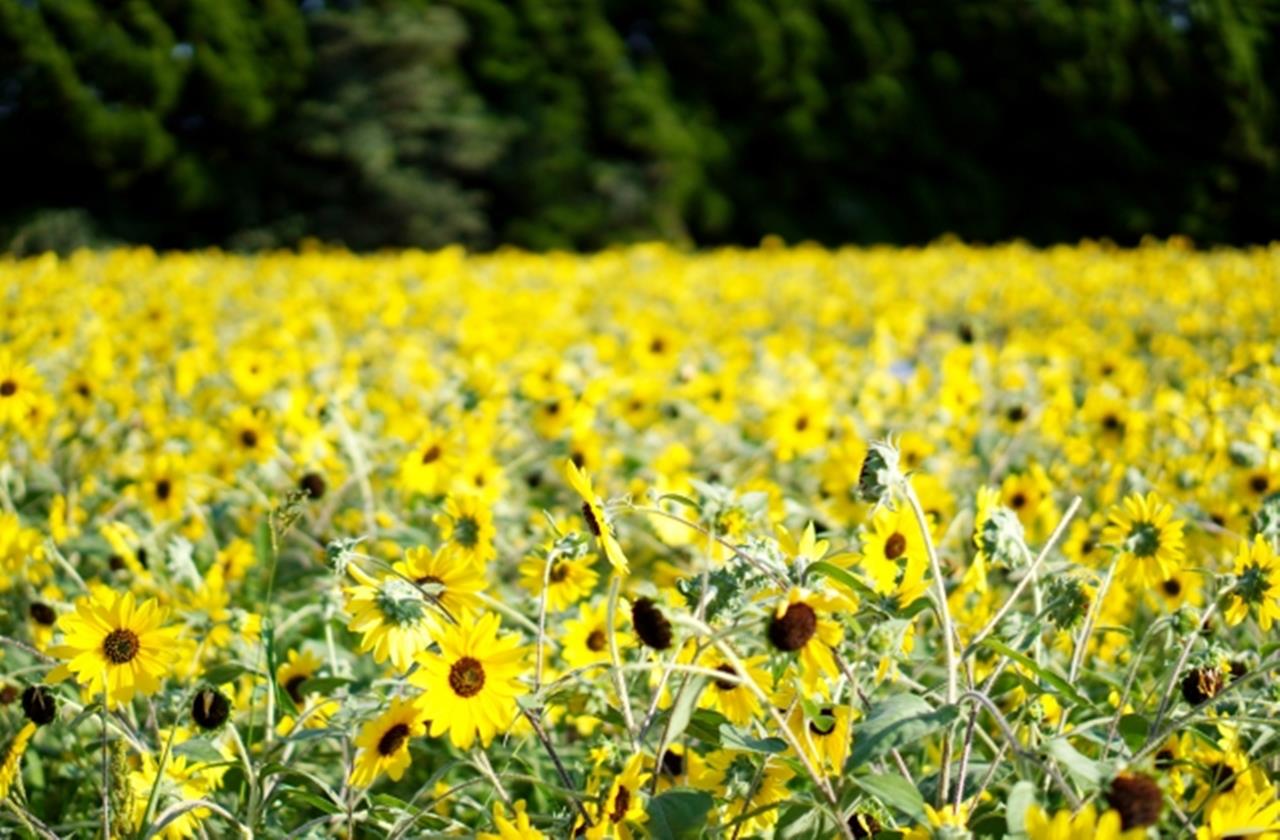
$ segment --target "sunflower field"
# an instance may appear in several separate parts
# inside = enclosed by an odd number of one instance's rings
[[[251,256],[128,249],[0,260],[0,835],[28,838],[819,838],[1280,838],[1280,558],[1280,247],[1201,251],[1177,239],[1124,250],[1106,245],[838,249],[779,244],[691,253],[653,244],[578,254],[395,252],[361,256],[324,248]]]

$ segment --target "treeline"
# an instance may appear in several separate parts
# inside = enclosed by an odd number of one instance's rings
[[[960,3],[867,0],[368,0],[0,0],[0,242],[22,252],[121,241],[169,246],[277,247],[313,238],[365,249],[461,242],[473,247],[596,248],[613,242],[658,238],[704,244],[757,241],[765,234],[827,242],[920,242],[948,233],[981,241],[1022,237],[1037,242],[1182,233],[1202,242],[1262,241],[1280,232],[1280,142],[1276,112],[1280,12],[1271,3],[1224,0],[974,0]]]

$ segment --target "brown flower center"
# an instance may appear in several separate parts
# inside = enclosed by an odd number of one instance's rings
[[[293,676],[286,682],[285,687],[287,693],[296,705],[300,707],[304,704],[304,699],[301,690],[302,684],[306,682],[308,676],[304,674],[298,674]]]
[[[258,442],[258,436],[256,431],[252,429],[243,429],[240,434],[239,438],[242,445],[247,448],[253,448],[257,446]]]
[[[1012,497],[1010,501],[1011,507],[1017,510],[1022,509],[1027,503],[1027,496],[1021,492],[1017,492]]]
[[[132,630],[122,628],[111,631],[102,642],[102,652],[111,663],[119,665],[130,662],[137,655],[140,645],[139,638]]]
[[[684,774],[684,757],[667,748],[664,752],[660,765],[660,769],[663,774],[675,777],[680,776]]]
[[[739,684],[732,681],[717,679],[715,682],[716,687],[721,690],[726,691],[732,690],[737,688]],[[737,677],[737,672],[731,665],[725,664],[721,664],[715,669],[721,672],[733,676]]]
[[[569,568],[567,563],[559,563],[553,563],[550,571],[549,576],[551,582],[558,583],[563,582],[567,577],[569,573]]]
[[[424,452],[421,458],[421,463],[424,465],[430,464],[436,461],[441,457],[442,453],[441,447],[437,444],[433,444]]]
[[[380,755],[389,756],[395,753],[407,742],[410,732],[409,726],[404,723],[397,723],[385,732],[378,742],[377,748]]]
[[[606,647],[607,641],[607,635],[602,629],[594,629],[588,636],[586,640],[586,644],[589,649],[594,652],[600,652]]]
[[[903,534],[895,532],[886,540],[884,548],[886,559],[895,560],[905,553],[907,546],[907,540]]]
[[[777,649],[787,652],[794,652],[804,647],[816,633],[817,625],[817,616],[812,607],[800,601],[789,605],[785,613],[780,617],[773,617],[768,630],[769,639]]]
[[[57,617],[55,612],[52,607],[45,603],[41,602],[32,602],[29,607],[29,616],[37,623],[44,626],[50,626],[54,624]]]
[[[588,527],[593,536],[597,537],[601,537],[601,525],[597,518],[593,507],[590,502],[584,501],[582,505],[582,513]]]
[[[1259,494],[1266,492],[1269,486],[1269,480],[1267,476],[1263,474],[1256,474],[1250,478],[1249,486],[1252,491]]]
[[[156,497],[161,501],[166,501],[170,497],[172,490],[172,486],[169,479],[165,478],[156,482],[155,489]]]
[[[16,393],[17,389],[17,383],[11,379],[7,379],[0,383],[0,397],[9,397]]]
[[[1142,774],[1126,774],[1115,777],[1106,794],[1107,803],[1120,813],[1123,831],[1154,825],[1159,819],[1163,803],[1163,796],[1161,790],[1154,780]]]
[[[624,785],[619,785],[619,787],[613,803],[613,809],[609,816],[611,822],[616,824],[621,822],[626,815],[630,805],[631,797],[629,789]]]
[[[1175,578],[1171,578],[1164,581],[1161,585],[1162,590],[1170,597],[1176,597],[1182,592],[1182,584]]]
[[[452,665],[448,678],[450,686],[457,695],[464,698],[469,698],[479,693],[485,684],[485,674],[483,666],[479,661],[471,657],[463,657]]]

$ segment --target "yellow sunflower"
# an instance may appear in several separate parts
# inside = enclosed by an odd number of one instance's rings
[[[374,579],[354,563],[348,567],[349,573],[359,581],[358,585],[346,588],[347,609],[352,616],[347,628],[361,635],[360,651],[372,652],[375,663],[388,661],[399,671],[407,670],[418,653],[428,647],[438,622],[422,590],[411,582],[393,574]]]
[[[584,836],[590,840],[604,840],[609,837],[624,840],[647,836],[639,827],[648,820],[640,790],[651,774],[642,771],[643,755],[635,754],[627,761],[622,774],[615,778],[601,804],[593,809],[593,825],[587,829]]]
[[[403,559],[393,566],[395,571],[424,590],[453,620],[462,620],[481,606],[476,594],[484,590],[488,585],[481,567],[467,561],[457,550],[447,546],[435,552],[424,546],[407,549]]]
[[[136,605],[133,593],[119,594],[101,587],[91,596],[77,601],[74,611],[60,616],[56,625],[63,634],[62,644],[51,647],[50,654],[68,661],[51,670],[48,682],[57,682],[72,676],[93,696],[104,693],[106,705],[111,708],[130,702],[136,693],[151,694],[159,690],[162,680],[172,665],[178,627],[162,627],[167,612],[152,598]]]
[[[494,546],[495,530],[492,512],[480,497],[472,494],[454,494],[447,499],[442,513],[436,516],[435,521],[447,548],[455,550],[461,558],[481,568],[496,556],[496,550]]]
[[[1179,571],[1184,557],[1183,521],[1173,519],[1173,508],[1151,493],[1144,497],[1135,493],[1124,499],[1122,505],[1109,511],[1109,523],[1102,533],[1102,541],[1118,552],[1118,576],[1138,587],[1153,588],[1171,578]]]
[[[1258,534],[1252,543],[1241,540],[1234,561],[1234,572],[1237,581],[1224,614],[1229,625],[1238,625],[1246,618],[1251,608],[1255,610],[1259,626],[1265,631],[1269,631],[1276,620],[1280,618],[1280,561],[1268,540]]]
[[[768,621],[766,635],[773,648],[783,654],[796,654],[800,666],[801,680],[806,692],[828,694],[826,678],[838,676],[839,672],[831,649],[842,641],[843,631],[839,624],[826,615],[833,608],[839,608],[839,603],[821,595],[794,588],[781,599]]]
[[[1025,816],[1025,828],[1029,840],[1139,840],[1147,835],[1145,829],[1122,830],[1120,813],[1114,810],[1107,810],[1100,817],[1092,803],[1074,815],[1070,809],[1060,810],[1051,816],[1037,805],[1032,803]]]
[[[417,658],[421,668],[409,677],[412,683],[426,690],[432,712],[431,736],[436,737],[448,731],[453,745],[466,749],[478,738],[485,747],[498,732],[505,731],[517,714],[516,698],[527,691],[519,680],[525,669],[526,652],[516,634],[498,635],[500,621],[496,614],[488,613],[473,622],[445,627],[438,640],[440,651],[423,653]]]
[[[727,674],[726,679],[713,679],[704,688],[698,702],[699,707],[718,711],[736,726],[745,726],[758,715],[761,709],[759,697],[742,679],[749,678],[767,692],[773,681],[764,669],[768,657],[762,655],[742,660],[749,673],[740,677],[734,666],[720,658],[713,649],[708,649],[700,659],[699,665]]]
[[[545,576],[547,587],[547,611],[553,613],[563,611],[577,603],[594,589],[598,580],[598,575],[592,567],[596,556],[589,555],[580,559],[559,557],[552,561],[550,571],[546,570],[546,559],[531,553],[519,566],[522,586],[536,598],[541,596]]]
[[[908,568],[914,569],[928,566],[924,539],[915,517],[903,507],[892,509],[886,506],[878,509],[873,516],[869,532],[862,541],[859,564],[876,592],[887,596],[899,592],[900,596],[916,597],[924,592],[915,592],[914,580],[910,591],[900,590],[900,583],[904,583],[904,571]]]
[[[594,607],[588,604],[581,605],[578,618],[566,621],[561,641],[561,653],[567,665],[572,669],[610,661],[610,650],[608,642],[607,604],[602,601]],[[621,621],[615,616],[615,635],[619,649],[628,648],[632,643],[631,635],[621,630]]]
[[[571,486],[583,501],[582,514],[589,530],[599,541],[606,556],[614,570],[625,575],[629,570],[628,562],[614,534],[612,525],[605,513],[602,499],[596,495],[589,477],[572,460],[568,460],[565,467],[566,475]]]
[[[393,698],[390,707],[376,718],[364,724],[354,742],[359,749],[354,761],[350,781],[353,786],[369,787],[383,771],[393,780],[399,780],[412,762],[408,747],[411,738],[425,736],[426,728],[425,696],[419,695],[412,698]]]
[[[302,685],[316,676],[324,663],[318,655],[309,651],[288,650],[286,661],[277,667],[276,681],[290,697],[297,709],[304,728],[312,729],[325,727],[330,716],[339,710],[339,703],[335,700],[325,699],[314,693],[304,694]],[[277,725],[277,733],[285,735],[293,730],[296,720],[291,715],[283,715]]]
[[[32,736],[36,730],[37,726],[34,722],[28,721],[20,728],[7,747],[0,762],[0,803],[4,800],[18,775],[22,757]]]
[[[477,836],[478,840],[543,840],[545,835],[532,827],[527,811],[527,806],[524,800],[515,801],[512,816],[508,818],[501,803],[495,803],[493,809],[493,821],[498,833],[486,832],[479,832]]]
[[[1233,788],[1214,797],[1205,812],[1204,823],[1196,832],[1196,840],[1219,840],[1230,837],[1247,837],[1253,840],[1280,840],[1280,802],[1277,798],[1275,789],[1268,780],[1264,771],[1255,767],[1238,777]]]
[[[41,382],[33,367],[14,358],[8,350],[0,351],[0,425],[9,424],[21,428],[27,426],[30,410],[38,403],[41,393]]]

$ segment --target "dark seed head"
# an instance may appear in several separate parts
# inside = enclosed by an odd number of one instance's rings
[[[664,751],[660,765],[660,769],[662,774],[674,777],[678,777],[684,774],[685,767],[684,757],[668,749]]]
[[[404,723],[397,723],[385,732],[378,742],[377,749],[382,756],[390,756],[400,749],[410,736],[410,727]]]
[[[253,448],[257,446],[258,440],[258,436],[256,431],[252,429],[245,429],[241,431],[239,438],[242,445],[246,448]]]
[[[485,673],[482,663],[471,657],[463,657],[452,665],[448,679],[451,689],[459,696],[463,698],[469,698],[479,693],[485,684]]]
[[[191,710],[192,718],[196,725],[202,729],[208,731],[214,730],[222,726],[228,718],[230,711],[230,700],[218,690],[211,687],[206,687],[197,692],[193,700]]]
[[[43,626],[50,626],[55,623],[57,616],[55,611],[46,603],[38,602],[32,602],[29,606],[29,614],[33,621]]]
[[[7,379],[0,383],[0,397],[9,397],[16,393],[17,389],[17,383],[11,379]]]
[[[802,649],[816,633],[817,625],[817,616],[812,607],[802,602],[797,602],[789,605],[783,616],[772,618],[768,630],[769,639],[777,649],[786,652],[793,652]]]
[[[46,687],[42,685],[32,685],[23,690],[21,696],[21,705],[26,718],[37,725],[45,725],[53,721],[56,715],[56,699],[54,694]]]
[[[312,499],[319,499],[323,497],[327,489],[325,479],[319,473],[313,472],[308,472],[302,476],[299,482],[299,489]]]
[[[559,583],[564,581],[567,577],[569,573],[569,567],[567,563],[561,562],[554,562],[549,572],[549,580],[554,583]]]
[[[847,823],[854,838],[872,838],[882,830],[882,826],[873,815],[862,813],[855,813],[848,818]]]
[[[601,524],[598,520],[594,509],[590,502],[584,501],[581,508],[582,514],[589,530],[594,537],[601,537]]]
[[[286,692],[294,702],[296,706],[301,707],[304,703],[304,698],[302,694],[301,687],[309,677],[304,674],[296,674],[289,679],[285,684],[285,688]]]
[[[427,465],[439,460],[442,454],[442,449],[438,444],[433,444],[423,452],[421,459],[421,464]]]
[[[1006,416],[1010,422],[1018,423],[1022,421],[1026,418],[1026,411],[1024,407],[1020,405],[1016,405],[1008,409]]]
[[[836,725],[833,717],[834,711],[831,707],[825,707],[820,710],[820,716],[831,718],[830,722],[824,727],[820,727],[816,721],[809,722],[809,728],[812,733],[819,736],[825,736],[831,734],[834,730]]]
[[[957,335],[961,342],[967,344],[971,344],[974,340],[974,332],[971,326],[966,323],[961,323],[957,330]]]
[[[610,821],[615,824],[620,823],[625,817],[629,808],[631,797],[629,789],[624,785],[619,785],[617,793],[613,804],[613,808],[609,816]]]
[[[1265,493],[1269,486],[1269,478],[1264,474],[1255,474],[1250,478],[1249,483],[1250,490],[1255,493],[1260,494]]]
[[[672,626],[669,621],[652,600],[646,597],[640,597],[634,602],[631,610],[634,629],[638,638],[647,646],[656,650],[666,650],[671,646],[673,638]]]
[[[1197,668],[1187,673],[1181,681],[1181,692],[1187,703],[1191,705],[1199,705],[1213,698],[1222,690],[1224,682],[1222,672],[1215,668]]]
[[[884,547],[884,552],[886,559],[895,560],[900,557],[905,553],[907,546],[907,540],[903,534],[895,532],[886,540]]]
[[[18,699],[21,693],[19,689],[15,686],[10,684],[5,684],[0,690],[0,706],[6,706]]]
[[[1230,664],[1230,669],[1231,677],[1233,681],[1242,677],[1248,673],[1248,665],[1243,661],[1235,661]]]
[[[168,500],[172,492],[172,485],[169,479],[163,478],[156,482],[155,487],[155,492],[157,499],[163,502]]]
[[[108,564],[111,571],[116,572],[124,570],[126,567],[124,560],[119,554],[111,554],[108,559]]]
[[[1161,584],[1161,588],[1165,594],[1171,597],[1176,597],[1182,593],[1182,583],[1175,578],[1171,578],[1166,580]]]
[[[586,644],[589,649],[594,652],[599,652],[604,650],[607,644],[607,635],[602,629],[594,629],[588,636],[586,640]]]
[[[1157,823],[1162,809],[1163,797],[1161,790],[1154,780],[1143,774],[1132,773],[1119,775],[1112,782],[1106,794],[1107,803],[1120,814],[1123,830],[1147,827]]]
[[[713,682],[717,688],[724,691],[732,690],[738,687],[738,683],[733,681],[718,679]],[[720,664],[716,670],[732,676],[737,676],[737,672],[731,665],[725,664]]]
[[[103,654],[112,664],[121,665],[129,662],[137,655],[140,645],[139,637],[131,630],[124,628],[118,628],[110,632],[104,639],[102,645]]]
[[[1011,507],[1016,510],[1019,510],[1027,504],[1027,498],[1025,494],[1021,492],[1016,492],[1012,497],[1010,501]]]

